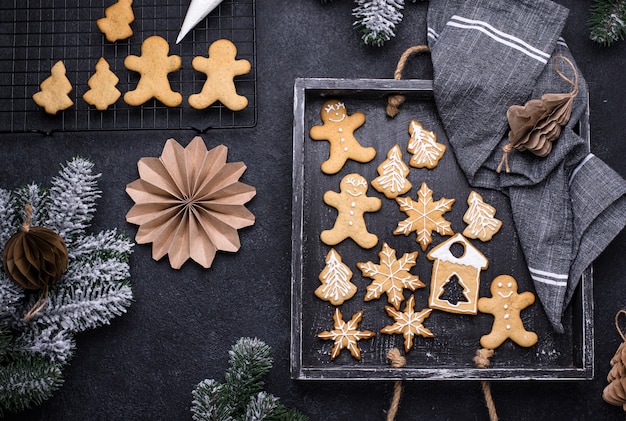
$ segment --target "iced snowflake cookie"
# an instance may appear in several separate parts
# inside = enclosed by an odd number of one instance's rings
[[[418,168],[425,168],[432,169],[436,167],[439,161],[443,156],[446,149],[445,145],[436,142],[437,137],[435,133],[429,130],[424,129],[421,123],[416,120],[411,120],[408,129],[410,136],[407,146],[407,151],[413,154],[409,161],[409,165]]]
[[[365,301],[369,301],[374,299],[378,299],[383,293],[387,294],[388,301],[395,309],[399,309],[401,303],[404,299],[403,292],[405,288],[413,291],[426,286],[417,276],[412,274],[408,271],[415,265],[418,252],[406,253],[399,259],[396,258],[396,251],[387,244],[383,242],[382,249],[379,254],[380,263],[376,264],[372,262],[361,263],[357,263],[357,267],[362,271],[363,276],[373,279],[371,284],[367,286],[367,293],[365,297]]]
[[[192,68],[207,75],[206,80],[200,93],[190,95],[188,102],[194,109],[205,109],[219,100],[224,106],[233,111],[243,110],[248,104],[248,98],[237,93],[234,81],[234,77],[249,73],[251,69],[250,61],[243,59],[236,60],[237,48],[232,42],[226,39],[220,39],[210,44],[207,57],[196,56],[192,61]]]
[[[132,0],[118,0],[117,3],[113,4],[105,9],[105,17],[97,20],[97,26],[109,42],[114,42],[129,38],[134,33],[130,25],[135,19],[132,7]]]
[[[168,107],[174,107],[182,104],[182,94],[172,91],[168,78],[168,74],[180,69],[182,61],[179,55],[169,55],[169,46],[166,40],[158,36],[150,36],[143,41],[141,48],[141,56],[128,55],[123,62],[127,69],[140,73],[140,78],[135,90],[129,91],[124,94],[124,101],[131,106],[137,106],[143,104],[149,100],[155,98]]]
[[[490,289],[492,296],[491,298],[482,297],[478,301],[478,310],[483,313],[493,314],[494,318],[492,329],[490,333],[481,337],[480,343],[483,348],[490,349],[494,349],[498,347],[509,338],[514,342],[523,347],[530,347],[537,343],[539,337],[534,332],[526,331],[519,313],[535,302],[535,297],[533,293],[528,291],[521,293],[517,293],[518,287],[517,282],[513,277],[506,275],[500,275],[493,280]]]
[[[324,103],[320,112],[323,125],[313,126],[310,130],[310,137],[314,140],[327,140],[330,144],[329,160],[324,161],[321,166],[321,170],[327,174],[335,174],[340,171],[348,159],[363,163],[370,162],[376,156],[376,150],[372,147],[362,147],[353,132],[365,123],[365,115],[361,112],[356,112],[352,115],[348,115],[344,102],[336,100],[329,100]]]
[[[340,193],[332,191],[328,191],[324,194],[323,199],[326,204],[336,208],[338,213],[335,223],[332,229],[323,231],[320,235],[320,239],[326,244],[331,246],[335,245],[348,238],[352,238],[358,245],[366,249],[374,247],[378,242],[378,237],[374,234],[368,232],[364,218],[364,213],[378,211],[382,205],[381,199],[367,196],[368,183],[365,178],[358,174],[348,174],[342,180],[340,184]]]
[[[338,308],[336,308],[333,316],[334,324],[334,329],[330,331],[325,331],[318,334],[318,337],[325,340],[333,340],[334,342],[330,358],[333,360],[339,355],[342,349],[348,349],[353,357],[359,361],[361,358],[361,352],[358,346],[357,342],[363,339],[368,339],[376,335],[374,332],[366,330],[362,331],[358,330],[358,325],[362,319],[363,311],[359,311],[353,315],[351,321],[344,322],[342,314]]]
[[[404,234],[406,237],[412,232],[416,232],[416,240],[420,245],[423,251],[432,243],[432,232],[434,231],[441,235],[448,235],[452,234],[451,223],[443,218],[443,214],[449,211],[456,200],[444,198],[434,202],[432,198],[433,193],[424,182],[417,194],[418,198],[417,202],[408,197],[396,198],[396,201],[400,207],[400,210],[407,214],[408,218],[399,222],[397,228],[392,232],[396,235]]]
[[[469,206],[463,217],[463,219],[468,225],[462,234],[469,238],[478,239],[484,242],[489,241],[500,229],[502,225],[501,221],[495,218],[496,209],[492,206],[484,202],[482,196],[472,190],[468,197],[467,202]]]
[[[476,315],[477,311],[477,303],[479,292],[481,271],[488,269],[488,259],[461,234],[456,234],[431,249],[427,256],[433,263],[430,286],[429,307],[451,313]],[[455,246],[459,252],[452,251]]]
[[[67,109],[74,104],[68,94],[73,90],[72,86],[66,75],[66,69],[63,61],[57,61],[51,69],[51,75],[40,83],[40,91],[36,92],[32,98],[37,105],[44,108],[45,112],[49,114],[57,114],[57,112]]]
[[[405,352],[408,352],[413,346],[413,338],[417,335],[427,338],[435,336],[428,328],[423,326],[424,320],[430,316],[432,309],[425,308],[418,312],[414,312],[414,297],[412,294],[406,302],[404,312],[401,312],[390,306],[385,306],[386,311],[390,317],[394,318],[395,322],[393,325],[388,325],[381,330],[381,333],[392,335],[393,334],[402,334],[404,338],[404,344]]]
[[[318,278],[323,283],[315,291],[315,295],[322,300],[327,301],[336,306],[343,304],[347,300],[353,297],[357,290],[357,286],[350,282],[353,274],[349,267],[343,263],[341,256],[332,247],[325,259],[325,266]]]
[[[389,199],[393,199],[402,194],[406,193],[411,189],[412,185],[407,178],[410,171],[408,166],[403,162],[401,148],[397,144],[391,148],[387,154],[387,159],[379,165],[377,169],[379,176],[374,179],[371,184],[376,190],[382,193]]]

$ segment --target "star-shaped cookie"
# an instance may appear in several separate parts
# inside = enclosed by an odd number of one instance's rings
[[[428,318],[433,309],[425,308],[418,312],[414,312],[414,297],[412,294],[406,303],[404,312],[399,311],[390,306],[385,306],[388,315],[394,318],[395,322],[393,325],[389,325],[383,328],[380,332],[387,334],[403,334],[405,350],[407,352],[412,348],[414,336],[419,335],[423,337],[434,337],[434,334],[427,328],[423,327],[423,321]]]
[[[379,254],[380,264],[374,264],[373,262],[357,263],[357,267],[362,271],[363,276],[373,279],[373,282],[367,286],[367,293],[364,300],[368,301],[379,298],[383,293],[387,293],[388,302],[393,305],[395,309],[399,309],[402,301],[404,301],[403,290],[406,288],[412,291],[426,286],[417,276],[412,274],[408,271],[415,265],[418,252],[406,253],[399,259],[396,258],[396,250],[390,247],[387,243],[383,243],[382,248]]]
[[[368,339],[376,335],[374,332],[365,330],[359,332],[358,327],[363,315],[363,311],[359,311],[353,315],[351,321],[344,322],[342,314],[337,307],[333,316],[334,324],[334,329],[330,331],[325,331],[318,334],[318,337],[325,340],[334,340],[334,345],[331,354],[331,360],[334,360],[340,353],[342,349],[347,348],[355,359],[360,360],[361,354],[357,342],[362,339]]]
[[[449,235],[453,233],[450,222],[443,218],[443,214],[451,210],[452,205],[456,199],[451,199],[443,198],[437,201],[433,201],[432,196],[433,192],[424,181],[417,193],[418,198],[417,202],[408,197],[396,198],[396,202],[400,205],[400,210],[407,214],[408,218],[399,222],[397,227],[393,233],[397,235],[402,234],[407,236],[414,230],[417,236],[416,240],[424,251],[432,241],[432,232],[434,231],[441,235]]]

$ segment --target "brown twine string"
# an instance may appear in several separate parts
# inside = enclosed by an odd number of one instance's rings
[[[44,308],[47,302],[48,296],[48,285],[45,285],[43,291],[40,295],[38,299],[32,307],[26,314],[23,319],[23,321],[28,321],[40,311]],[[25,208],[26,217],[22,225],[21,230],[24,232],[30,232],[30,224],[32,216],[32,206],[26,203]]]
[[[397,380],[394,385],[394,392],[390,407],[387,416],[387,421],[393,421],[397,413],[403,388],[401,380]],[[406,361],[405,357],[401,355],[399,349],[393,348],[388,352],[387,357],[390,362],[391,367],[396,368],[400,368],[406,366]]]
[[[410,56],[417,53],[428,52],[430,51],[428,45],[417,45],[411,47],[404,51],[399,60],[394,75],[394,79],[399,81],[402,77],[402,73]],[[399,94],[389,95],[387,103],[386,110],[388,116],[393,118],[399,113],[399,107],[405,102],[405,97]]]
[[[622,309],[616,313],[615,320],[615,326],[623,341],[626,342],[626,337],[619,325],[619,316],[623,314],[626,314],[626,310]]]
[[[558,55],[554,57],[552,62],[552,66],[556,73],[565,81],[573,87],[573,90],[569,93],[570,97],[575,97],[578,93],[578,86],[579,76],[575,66],[568,58],[562,55]],[[503,165],[508,174],[510,170],[508,158],[508,154],[512,151],[514,147],[511,142],[502,147],[503,153],[501,161],[497,168],[497,173],[501,172]],[[574,81],[567,77],[559,68],[557,63],[557,59],[564,61],[569,65],[574,73]]]
[[[490,382],[482,379],[481,383],[482,389],[485,399],[486,405],[488,409],[489,417],[490,421],[498,421],[498,418],[494,401],[491,392]],[[475,366],[478,368],[487,368],[490,364],[490,358],[494,355],[494,350],[482,348],[477,350],[474,359]]]

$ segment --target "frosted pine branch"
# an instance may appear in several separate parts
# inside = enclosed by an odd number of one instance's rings
[[[12,320],[13,316],[20,304],[24,296],[24,290],[8,278],[8,277],[4,272],[0,272],[0,323],[6,323]]]
[[[127,238],[124,234],[117,230],[116,229],[103,231],[95,235],[88,235],[78,238],[71,243],[72,247],[68,251],[69,258],[78,260],[91,259],[97,255],[101,255],[120,257],[124,260],[127,260],[127,255],[131,254],[134,243]]]
[[[395,36],[396,25],[402,21],[403,17],[401,11],[404,7],[404,0],[355,0],[356,6],[352,13],[355,18],[354,26],[363,32],[362,39],[366,44],[380,47],[387,41]]]
[[[127,308],[132,303],[132,292],[128,284],[120,282],[97,285],[88,285],[82,288],[71,288],[62,291],[57,295],[51,294],[45,309],[32,318],[30,322],[46,325],[53,325],[70,332],[80,332],[109,324],[112,319],[125,313]]]
[[[17,231],[26,218],[25,207],[26,204],[30,204],[32,208],[32,211],[30,223],[31,226],[45,225],[45,221],[47,217],[47,207],[49,204],[49,199],[48,192],[37,184],[30,184],[21,188],[16,191],[16,197],[13,203],[15,207],[14,211],[16,215],[15,221],[16,225],[11,235]]]
[[[14,200],[10,192],[4,189],[0,189],[0,245],[4,245],[10,237],[16,226],[18,226],[13,210],[15,206],[13,203]]]
[[[97,187],[97,180],[101,174],[92,174],[94,164],[86,159],[75,158],[63,167],[57,176],[53,178],[50,193],[49,215],[45,225],[56,231],[65,239],[84,233],[85,229],[89,226],[96,210],[95,205],[96,199],[100,197],[101,192]]]
[[[230,416],[233,409],[230,405],[228,399],[224,386],[212,379],[205,379],[196,386],[192,393],[193,400],[191,409],[192,415],[192,419],[196,421],[213,421],[218,420],[231,421],[235,419]]]
[[[245,420],[254,421],[261,421],[269,418],[276,409],[278,405],[278,399],[272,395],[262,391],[256,397],[252,397],[246,409]]]
[[[72,357],[76,346],[75,341],[71,334],[64,331],[60,331],[55,327],[47,326],[42,329],[39,325],[29,324],[25,329],[22,334],[11,347],[13,351],[30,355],[37,355],[41,357],[49,358],[52,361],[62,364],[66,364]]]

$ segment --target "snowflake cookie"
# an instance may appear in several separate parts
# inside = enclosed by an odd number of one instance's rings
[[[333,247],[327,255],[325,262],[327,263],[318,278],[322,283],[315,291],[315,295],[322,300],[327,301],[336,306],[343,304],[343,302],[353,297],[357,290],[357,286],[350,282],[353,274],[349,267],[343,263],[340,255]]]
[[[429,130],[424,129],[421,123],[415,120],[411,120],[408,129],[410,136],[407,146],[407,151],[413,154],[408,164],[416,168],[425,168],[432,169],[436,167],[439,161],[443,156],[446,149],[445,145],[436,142],[436,134]]]
[[[368,339],[376,335],[373,331],[358,331],[358,325],[362,319],[363,311],[359,311],[353,315],[350,321],[345,322],[340,310],[337,307],[333,316],[334,324],[334,329],[330,331],[325,331],[318,334],[318,337],[325,340],[334,340],[334,345],[330,357],[332,361],[339,355],[341,350],[345,348],[349,350],[352,356],[357,360],[361,360],[361,353],[357,343],[360,339]]]
[[[433,193],[424,182],[417,194],[418,198],[417,202],[408,197],[396,198],[396,202],[400,205],[400,210],[407,214],[408,218],[399,222],[397,228],[392,232],[396,235],[404,234],[407,237],[413,230],[417,235],[416,240],[420,245],[423,251],[432,243],[432,232],[434,231],[441,235],[450,235],[453,233],[450,222],[443,218],[443,214],[450,210],[456,199],[451,199],[443,198],[437,201],[433,201],[432,196]]]
[[[393,325],[389,325],[383,328],[380,332],[387,334],[402,334],[404,338],[404,344],[406,353],[413,347],[413,338],[417,335],[427,338],[435,335],[427,328],[423,326],[424,320],[429,317],[433,309],[425,308],[418,312],[414,312],[414,296],[412,295],[406,302],[404,312],[401,312],[390,306],[385,306],[388,315],[394,318],[395,322]]]
[[[380,264],[375,264],[371,261],[366,263],[357,263],[357,267],[362,271],[363,276],[373,279],[372,283],[367,288],[367,293],[365,297],[365,301],[369,301],[374,299],[378,299],[383,293],[387,293],[388,301],[395,309],[399,309],[401,302],[404,301],[403,291],[405,288],[413,291],[426,286],[417,276],[412,274],[408,271],[415,265],[418,252],[406,253],[399,259],[396,258],[396,250],[390,247],[387,243],[383,243],[381,252],[379,254]]]

